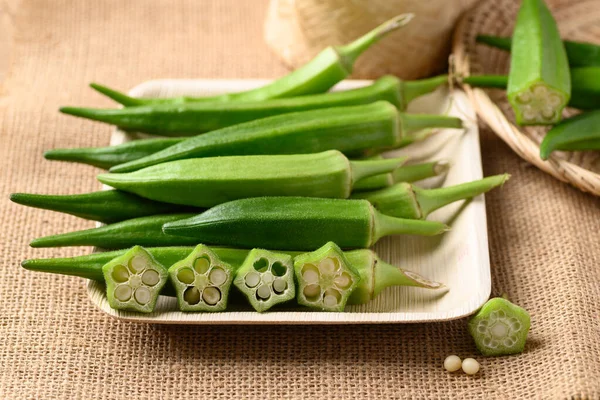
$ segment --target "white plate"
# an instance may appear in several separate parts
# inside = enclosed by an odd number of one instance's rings
[[[423,322],[449,320],[466,316],[477,310],[490,297],[491,285],[485,206],[483,195],[468,202],[458,202],[435,212],[428,218],[449,223],[452,231],[433,238],[402,236],[384,238],[374,247],[380,257],[394,265],[419,273],[429,279],[445,283],[448,289],[440,290],[402,287],[390,288],[368,304],[359,306],[348,306],[343,313],[285,310],[257,313],[249,309],[217,313],[184,313],[177,311],[175,299],[160,295],[155,312],[148,314],[117,311],[110,308],[102,285],[89,281],[88,294],[93,303],[106,313],[123,320],[151,323],[180,324],[326,324]],[[442,130],[421,143],[410,146],[395,153],[405,154],[421,161],[445,158],[453,164],[443,184],[450,185],[482,178],[481,156],[475,114],[463,92],[454,92],[451,98],[446,90],[439,90],[432,95],[424,96],[411,104],[409,111],[446,112],[463,118],[469,128],[464,131]],[[130,91],[133,96],[156,97],[183,95],[198,96],[245,90],[263,85],[266,80],[157,80],[143,83]],[[111,144],[117,144],[147,135],[129,134],[116,130],[112,135]],[[366,85],[371,81],[343,81],[336,89],[347,89]],[[436,184],[435,179],[425,184]]]

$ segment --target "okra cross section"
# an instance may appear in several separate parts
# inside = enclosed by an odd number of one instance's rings
[[[341,249],[334,242],[329,242],[315,251],[297,256],[294,261],[294,268],[298,285],[297,302],[301,305],[325,311],[343,311],[350,295],[357,286],[361,278],[355,268],[349,263]]]
[[[249,302],[256,311],[261,312],[265,311],[278,304],[289,301],[295,297],[295,289],[292,257],[286,254],[278,253],[260,249],[253,249],[248,255],[236,274],[234,285],[245,295]]]
[[[156,261],[150,253],[140,246],[135,246],[124,254],[115,258],[103,266],[102,270],[106,284],[107,298],[110,306],[117,310],[127,310],[148,313],[154,310],[158,296],[168,279],[167,269],[163,265]]]
[[[222,261],[214,252],[204,245],[200,244],[184,259],[171,266],[168,271],[172,284],[175,289],[179,307],[181,311],[222,311],[226,309],[229,291],[235,274],[235,269],[230,265]]]

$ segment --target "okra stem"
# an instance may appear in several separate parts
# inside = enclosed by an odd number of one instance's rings
[[[430,128],[448,128],[461,129],[464,127],[461,119],[454,117],[442,115],[424,114],[412,114],[400,113],[400,124],[402,132],[406,134]]]
[[[368,177],[397,170],[406,160],[406,157],[398,157],[396,158],[374,160],[354,161],[350,161],[352,184],[353,188],[356,182]]]
[[[447,160],[411,165],[404,165],[390,173],[377,175],[359,180],[353,187],[353,193],[376,190],[391,186],[396,183],[405,182],[409,183],[418,181],[432,177],[444,174],[448,171],[450,165]]]
[[[96,83],[90,83],[90,87],[98,92],[127,107],[130,106],[138,106],[143,105],[148,103],[147,99],[139,98],[134,98],[127,95],[121,92],[115,90],[103,85]]]
[[[386,215],[375,211],[374,214],[374,237],[373,244],[384,236],[404,234],[409,235],[432,236],[437,235],[449,230],[449,227],[441,223],[432,221],[423,221],[399,218]]]
[[[423,79],[411,81],[403,81],[403,94],[402,99],[406,105],[416,98],[431,92],[437,88],[447,83],[449,78],[448,75],[440,75],[434,77]]]

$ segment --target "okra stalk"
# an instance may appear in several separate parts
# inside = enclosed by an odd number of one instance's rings
[[[132,161],[155,153],[182,141],[182,139],[174,138],[160,138],[158,139],[141,139],[128,142],[114,146],[91,148],[83,148],[53,149],[45,152],[44,157],[49,160],[65,161],[81,163],[95,166],[99,168],[108,169],[114,166]]]
[[[34,239],[29,245],[34,248],[47,247],[76,246],[95,246],[110,249],[122,249],[137,245],[146,246],[183,246],[196,244],[198,240],[191,238],[172,236],[163,232],[161,228],[163,224],[191,217],[194,214],[168,214],[137,218],[123,221],[101,227],[55,235]]]
[[[169,104],[113,109],[101,109],[70,107],[61,108],[61,112],[72,115],[115,125],[122,129],[157,134],[167,136],[190,136],[246,122],[278,115],[310,110],[367,104],[377,101],[388,101],[402,111],[413,98],[426,93],[447,82],[447,76],[443,76],[410,82],[403,82],[392,76],[384,76],[368,86],[351,90],[257,102],[236,102],[228,104],[204,102],[184,104]]]
[[[419,164],[409,165],[403,165],[390,173],[377,175],[359,180],[353,187],[353,193],[357,192],[370,191],[391,186],[397,183],[404,182],[410,183],[445,174],[449,169],[450,165],[448,161],[443,160]]]
[[[543,0],[523,0],[516,21],[511,48],[511,60],[507,94],[508,99],[515,113],[516,122],[520,125],[554,124],[562,119],[562,111],[569,101],[571,94],[571,87],[570,74],[566,53],[555,21]]]
[[[600,67],[585,67],[581,68],[573,68],[570,70],[571,78],[571,97],[569,101],[568,106],[577,108],[583,110],[591,110],[600,108]],[[506,89],[508,82],[508,76],[502,75],[476,75],[463,78],[461,82],[476,87],[481,87]]]
[[[425,125],[432,127],[462,128],[462,122],[459,118],[447,116],[400,113],[392,104],[385,102],[376,102],[368,105],[341,107],[299,112],[266,118],[237,125],[189,138],[164,150],[138,160],[111,168],[111,172],[129,172],[156,164],[183,159],[213,156],[276,154],[297,154],[316,153],[328,150],[338,150],[346,154],[356,154],[372,149],[394,148],[400,144],[404,135],[412,131],[421,129]]]
[[[259,249],[252,249],[237,271],[234,284],[247,299],[251,306],[258,312],[263,312],[278,304],[287,302],[295,298],[296,295],[294,277],[294,267],[291,255]]]
[[[299,197],[260,197],[236,200],[216,206],[194,217],[168,223],[163,226],[164,232],[170,235],[180,235],[196,238],[204,243],[231,245],[242,247],[283,248],[291,250],[309,250],[314,249],[329,241],[333,241],[343,248],[362,248],[371,246],[384,236],[400,234],[408,234],[429,236],[440,234],[447,230],[447,226],[438,222],[402,219],[384,215],[379,212],[366,200],[352,200]]]
[[[509,179],[510,175],[505,174],[488,177],[479,180],[448,187],[429,189],[423,189],[408,183],[400,183],[377,191],[354,193],[351,198],[368,200],[377,209],[384,214],[400,218],[419,219],[425,219],[432,212],[451,203],[477,196],[503,184]]]
[[[129,173],[113,174],[102,174],[97,177],[101,182],[121,190],[127,191],[149,199],[171,203],[202,207],[210,207],[235,199],[265,196],[298,196],[340,198],[347,198],[350,194],[354,183],[363,178],[394,170],[404,162],[405,158],[359,161],[350,161],[340,152],[333,150],[314,154],[242,156],[199,158],[174,161],[160,164]]]
[[[153,258],[151,254],[139,246],[135,246],[124,254],[113,259],[102,267],[103,274],[106,285],[107,299],[111,308],[119,310],[128,310],[148,313],[153,311],[159,295],[166,283],[168,278],[167,269]]]
[[[227,306],[229,291],[235,275],[235,268],[224,262],[208,247],[201,244],[195,247],[188,256],[172,265],[168,271],[171,282],[175,289],[179,307],[181,311],[205,311],[214,312],[226,310]]]
[[[574,117],[566,119],[561,122],[548,131],[540,146],[540,157],[544,160],[548,159],[551,153],[556,150],[571,151],[594,150],[600,150],[600,110],[596,111],[592,111],[580,114]]]
[[[86,219],[101,222],[108,224],[141,217],[161,214],[191,212],[200,212],[202,209],[159,202],[143,198],[133,194],[117,190],[106,190],[89,193],[70,195],[51,195],[20,193],[11,194],[10,199],[17,204],[65,213]]]
[[[563,41],[570,67],[577,67],[600,66],[600,46],[595,44],[565,40]],[[476,39],[478,42],[507,51],[511,51],[512,38],[487,35],[478,35]]]
[[[184,97],[151,99],[133,98],[114,90],[94,83],[93,88],[125,106],[133,106],[167,104],[181,104],[199,102],[259,102],[271,99],[299,96],[325,92],[351,73],[356,59],[370,47],[384,37],[405,25],[412,19],[413,14],[401,14],[385,22],[354,41],[346,45],[328,47],[322,51],[311,61],[287,75],[259,88],[237,93],[206,97]]]
[[[348,298],[348,304],[366,304],[388,287],[401,286],[410,286],[431,289],[443,288],[442,284],[430,281],[417,274],[389,264],[380,259],[373,250],[365,249],[345,251],[344,256],[360,275],[359,283]],[[120,250],[116,251],[93,253],[88,255],[66,258],[32,259],[23,261],[22,265],[26,270],[75,276],[97,281],[104,282],[102,267],[111,260],[124,254],[129,250]],[[170,266],[187,257],[195,249],[192,247],[150,247],[145,249],[162,265]],[[209,247],[220,260],[230,265],[237,270],[244,262],[248,256],[249,250],[218,247]],[[170,283],[169,281],[161,294],[168,295],[176,295]],[[276,253],[283,253],[295,257],[303,253],[292,251],[281,251],[277,250]]]

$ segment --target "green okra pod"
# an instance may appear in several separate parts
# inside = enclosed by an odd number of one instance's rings
[[[128,310],[148,313],[153,311],[159,295],[166,283],[168,278],[167,269],[161,264],[147,251],[139,246],[135,246],[124,254],[113,259],[102,267],[103,274],[106,285],[107,299],[111,308],[119,310]]]
[[[212,208],[194,217],[167,223],[162,228],[168,235],[182,235],[188,237],[195,237],[202,242],[220,245],[232,245],[242,247],[281,248],[292,250],[309,250],[317,248],[327,242],[333,241],[343,248],[360,248],[369,247],[378,241],[382,236],[401,234],[423,235],[427,236],[440,234],[447,230],[447,226],[439,222],[402,219],[385,215],[379,212],[366,200],[352,200],[299,197],[258,197],[231,201]]]
[[[387,101],[404,111],[408,102],[419,95],[427,93],[448,81],[447,75],[417,81],[403,82],[392,76],[384,76],[368,86],[351,90],[258,102],[235,102],[230,104],[201,102],[185,104],[169,104],[113,109],[100,109],[69,107],[62,107],[60,112],[115,125],[122,129],[150,133],[167,136],[190,136],[246,122],[278,115],[310,110],[367,104],[377,101]]]
[[[183,246],[196,244],[198,240],[191,238],[172,236],[163,232],[161,228],[163,224],[190,217],[195,214],[170,214],[151,216],[131,219],[96,228],[48,236],[35,239],[29,245],[34,248],[47,247],[76,246],[95,246],[110,249],[122,249],[137,245],[146,246]]]
[[[571,68],[570,72],[571,78],[571,97],[569,101],[568,106],[584,110],[600,109],[600,67],[583,67],[579,68]],[[481,87],[506,89],[508,82],[508,76],[502,75],[475,75],[466,77],[460,80],[464,83],[476,87]]]
[[[563,41],[570,67],[577,67],[600,66],[600,45],[582,42],[570,41],[567,40]],[[508,37],[503,37],[488,35],[478,35],[476,39],[478,42],[507,51],[511,51],[512,38]]]
[[[512,41],[510,70],[507,91],[507,97],[515,113],[516,121],[519,125],[528,125],[551,124],[558,122],[562,117],[562,111],[569,101],[571,94],[571,87],[570,74],[566,53],[555,21],[543,0],[523,0],[517,18]]]
[[[99,168],[108,169],[116,165],[122,164],[148,156],[180,142],[183,139],[175,138],[157,138],[155,139],[144,139],[136,140],[113,146],[90,148],[81,148],[53,149],[45,152],[44,157],[49,160],[65,161],[74,162],[95,166]]]
[[[104,190],[85,194],[65,195],[51,195],[20,193],[11,194],[10,199],[17,204],[70,214],[82,218],[108,224],[141,217],[162,214],[189,212],[200,212],[201,209],[158,202],[129,193],[117,190]]]
[[[366,105],[343,107],[299,112],[266,118],[237,125],[193,137],[146,157],[111,168],[111,172],[129,172],[156,164],[183,159],[214,156],[277,154],[297,154],[316,153],[328,150],[338,150],[346,154],[358,154],[370,149],[393,148],[398,146],[406,134],[428,127],[462,128],[462,122],[459,118],[440,115],[408,114],[399,112],[394,106],[386,102],[376,102]]]
[[[287,302],[295,298],[294,266],[292,256],[282,253],[278,253],[261,249],[253,249],[249,253],[245,260],[237,270],[234,284],[247,299],[250,304],[256,311],[261,312],[266,311],[278,304]]]
[[[474,197],[502,185],[509,179],[510,175],[505,174],[488,177],[479,180],[447,187],[431,189],[423,189],[409,183],[401,183],[382,189],[370,192],[354,193],[351,198],[367,200],[381,212],[387,215],[401,218],[418,219],[425,219],[432,212],[442,207],[457,201]]]
[[[540,157],[544,160],[548,159],[551,153],[556,150],[571,151],[596,150],[600,150],[600,110],[583,113],[573,117],[562,121],[547,132],[540,146]]]
[[[311,61],[287,75],[272,82],[262,87],[242,92],[206,97],[186,97],[146,99],[142,98],[133,98],[114,90],[98,84],[92,84],[93,88],[125,106],[134,106],[164,104],[183,104],[192,102],[217,102],[226,103],[240,101],[249,102],[258,102],[278,98],[299,96],[325,92],[349,75],[357,58],[372,45],[390,33],[407,24],[412,18],[414,14],[401,14],[383,23],[351,43],[341,46],[328,47],[322,51]]]
[[[361,276],[357,286],[348,298],[348,304],[366,304],[388,287],[401,286],[408,286],[432,289],[443,288],[442,284],[430,281],[417,274],[389,264],[380,259],[374,251],[367,249],[360,249],[344,252],[345,257]],[[87,255],[65,258],[33,259],[23,261],[22,265],[26,270],[82,277],[100,282],[104,282],[102,267],[111,260],[124,254],[129,250],[118,250],[107,252],[98,252]],[[150,247],[145,249],[153,256],[156,261],[165,266],[171,266],[189,256],[194,249],[193,247]],[[245,262],[250,250],[218,247],[209,247],[221,261],[230,265],[236,270]],[[168,295],[176,295],[170,281],[161,294]],[[292,251],[279,251],[275,253],[283,253],[295,257],[303,253]]]
[[[148,167],[131,173],[109,174],[102,174],[97,177],[101,182],[116,188],[154,200],[200,207],[209,207],[235,199],[265,196],[298,196],[340,198],[347,198],[350,194],[354,183],[363,178],[394,170],[404,162],[405,158],[378,160],[350,161],[340,152],[332,150],[321,153],[290,155],[233,156],[188,159],[169,162]]]
[[[390,173],[377,175],[359,180],[353,187],[353,193],[356,192],[370,191],[391,186],[397,183],[406,182],[410,183],[436,176],[444,175],[448,171],[450,166],[449,162],[445,160],[431,162],[411,165],[403,165]]]

